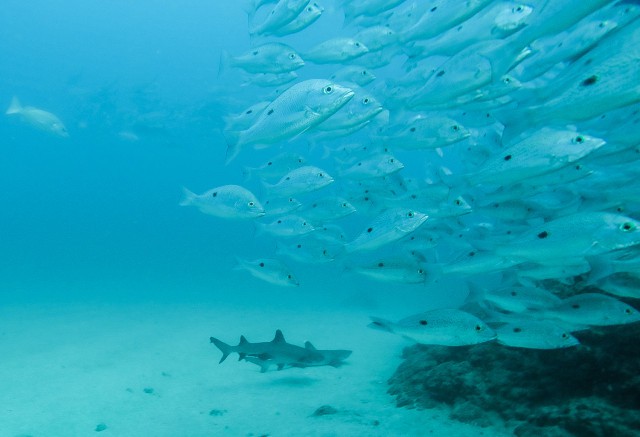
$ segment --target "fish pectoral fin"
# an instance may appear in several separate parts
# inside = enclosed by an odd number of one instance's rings
[[[321,116],[321,114],[316,111],[312,108],[308,106],[305,106],[305,109],[304,114],[305,118],[317,118]]]

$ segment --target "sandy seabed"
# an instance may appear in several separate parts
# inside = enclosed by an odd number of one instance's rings
[[[399,363],[402,348],[409,344],[403,339],[367,328],[367,311],[270,308],[266,309],[257,302],[252,306],[189,301],[139,302],[120,303],[95,300],[88,302],[59,303],[27,302],[3,304],[0,310],[0,347],[2,354],[0,369],[0,437],[148,436],[187,437],[212,436],[491,436],[510,435],[505,429],[478,428],[450,420],[446,409],[412,410],[396,407],[394,398],[387,394],[387,381]],[[235,353],[220,365],[221,352],[208,342],[211,335],[236,345],[241,334],[254,342],[272,340],[276,328],[282,329],[288,342],[301,345],[308,339],[319,349],[350,349],[354,351],[344,367],[295,368],[261,373],[255,364],[237,361]],[[337,413],[317,416],[313,413],[324,404],[335,408]]]

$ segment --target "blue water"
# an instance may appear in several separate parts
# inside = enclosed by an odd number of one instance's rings
[[[265,285],[247,275],[232,272],[236,255],[248,258],[272,255],[276,245],[272,238],[257,238],[254,223],[217,219],[178,205],[184,185],[197,193],[224,184],[243,184],[242,165],[256,165],[278,152],[244,153],[231,165],[223,166],[226,146],[222,131],[222,116],[234,113],[257,101],[256,94],[270,95],[272,91],[240,86],[232,74],[217,74],[222,49],[237,55],[250,49],[246,15],[239,5],[205,1],[163,3],[78,1],[65,2],[64,7],[44,1],[29,2],[7,1],[0,19],[0,101],[8,104],[14,95],[24,104],[46,109],[63,120],[71,136],[64,139],[35,129],[15,117],[2,117],[0,127],[3,149],[0,171],[2,213],[0,217],[0,290],[7,299],[23,297],[90,298],[92,294],[133,299],[143,296],[212,295],[230,286],[262,290]],[[342,274],[340,268],[323,266],[318,268],[301,268],[306,297],[320,299],[331,290],[341,293],[362,284],[359,278]],[[301,51],[323,40],[341,24],[340,10],[328,10],[318,22],[298,36],[283,38]],[[307,65],[300,73],[301,78],[325,77],[338,67]],[[372,293],[387,290],[386,285],[368,281],[362,286]],[[301,153],[320,157],[321,148],[312,150],[301,140]],[[254,179],[246,186],[260,193],[260,184]],[[135,142],[126,136],[128,132],[136,132]]]
[[[4,0],[0,17],[0,308],[8,321],[15,307],[19,315],[0,328],[0,349],[19,351],[11,366],[36,372],[41,367],[70,382],[75,375],[46,361],[51,358],[70,359],[64,347],[81,349],[87,338],[73,338],[84,326],[91,335],[101,335],[101,325],[116,324],[113,343],[91,356],[96,368],[120,369],[129,355],[111,355],[124,336],[130,349],[149,347],[159,357],[134,389],[139,393],[147,380],[168,391],[186,384],[194,404],[188,412],[172,411],[177,425],[189,424],[199,412],[216,407],[250,415],[253,395],[279,406],[277,397],[269,399],[271,388],[293,396],[322,384],[322,371],[284,379],[263,379],[256,369],[243,373],[250,364],[226,361],[225,368],[215,368],[220,354],[206,342],[211,334],[232,342],[244,333],[253,341],[270,341],[274,330],[289,324],[285,336],[298,340],[322,338],[322,348],[353,348],[352,368],[341,369],[326,377],[364,403],[378,399],[376,418],[404,420],[386,393],[386,383],[406,341],[367,329],[368,315],[376,314],[394,320],[435,307],[458,306],[465,299],[465,288],[449,277],[433,284],[408,285],[378,282],[347,272],[343,262],[313,265],[290,262],[301,285],[293,289],[271,285],[234,268],[237,259],[274,258],[278,240],[261,232],[253,221],[221,219],[179,205],[185,187],[196,193],[227,184],[241,184],[263,199],[265,192],[258,178],[244,179],[243,166],[257,166],[286,149],[305,155],[308,164],[338,170],[332,159],[323,158],[323,146],[368,142],[367,129],[341,140],[316,144],[306,134],[263,151],[244,148],[234,162],[225,166],[224,116],[234,114],[261,100],[271,100],[288,85],[268,89],[244,85],[236,70],[219,71],[223,50],[238,56],[251,48],[247,18],[239,2],[214,0],[161,1],[99,0],[36,1]],[[355,27],[345,28],[338,1],[326,5],[322,18],[301,33],[279,39],[301,52],[333,36],[353,36]],[[442,165],[458,170],[466,156],[464,147],[448,151],[442,160],[431,151],[392,151],[406,165],[401,174],[406,178],[426,178],[427,170]],[[22,103],[55,113],[67,127],[69,138],[63,138],[33,128],[18,117],[3,115],[15,95]],[[108,409],[127,387],[123,381],[116,396],[98,399],[108,413],[91,415],[84,425],[71,415],[57,424],[63,430],[67,422],[92,434],[94,425],[104,419],[115,426],[137,422],[118,421],[118,408]],[[388,66],[374,70],[378,80],[368,89],[385,94],[378,87],[404,73],[406,57],[396,56]],[[257,393],[237,394],[229,405],[209,402],[219,387],[247,382]],[[309,62],[298,72],[299,80],[329,77],[340,65],[315,65]],[[372,217],[364,213],[339,222],[352,240]],[[455,234],[470,223],[447,217],[437,232]],[[53,332],[69,333],[69,338],[53,340],[38,338],[51,322]],[[296,417],[303,421],[327,398],[304,398],[311,409]],[[371,356],[389,367],[380,372],[366,365]],[[178,376],[169,383],[157,376],[167,369]],[[338,183],[317,195],[342,194]],[[169,339],[160,353],[163,339],[151,334],[155,326]],[[35,343],[9,342],[12,332]],[[182,431],[187,434],[210,427],[208,422]],[[362,368],[368,380],[352,383]],[[21,414],[31,414],[29,402],[21,403]],[[173,332],[189,333],[190,337],[171,339]],[[22,364],[33,352],[34,368]],[[36,363],[42,344],[46,343],[44,358]],[[350,329],[346,345],[339,330]],[[76,359],[87,369],[80,349]],[[230,414],[229,423],[245,423]],[[107,371],[103,385],[111,385]],[[136,332],[146,335],[138,343]],[[178,315],[171,318],[175,303]]]

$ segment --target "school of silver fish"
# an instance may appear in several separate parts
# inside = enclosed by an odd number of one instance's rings
[[[234,70],[256,91],[226,116],[227,164],[236,166],[238,157],[266,157],[261,165],[243,168],[247,188],[232,183],[196,195],[186,189],[183,204],[196,206],[201,212],[223,218],[255,220],[259,238],[275,240],[278,250],[255,260],[238,258],[238,268],[260,279],[281,286],[303,286],[294,272],[299,264],[334,263],[337,273],[345,271],[388,284],[401,283],[420,287],[450,277],[466,282],[470,291],[465,307],[429,310],[395,322],[373,316],[371,326],[421,343],[455,346],[495,341],[510,347],[552,349],[580,345],[572,333],[594,327],[640,322],[640,313],[632,306],[640,297],[640,129],[640,2],[632,0],[532,0],[522,3],[504,0],[342,0],[323,5],[307,0],[245,1],[253,47],[244,54],[223,54],[221,74]],[[298,51],[286,38],[321,22],[325,9],[344,12],[344,26],[315,46]],[[307,78],[304,74],[311,64],[335,67],[330,75]],[[42,119],[41,115],[23,112],[23,116]],[[384,74],[393,67],[398,74]]]

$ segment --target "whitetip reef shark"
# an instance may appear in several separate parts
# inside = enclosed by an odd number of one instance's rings
[[[259,365],[264,374],[271,366],[276,365],[278,370],[294,367],[330,366],[337,367],[343,364],[345,359],[351,355],[352,351],[348,350],[318,350],[308,340],[303,348],[286,342],[281,330],[277,330],[273,341],[252,343],[246,340],[244,336],[240,336],[240,343],[235,347],[210,336],[210,342],[220,349],[223,355],[218,363],[222,363],[231,353],[238,353],[240,359]]]

